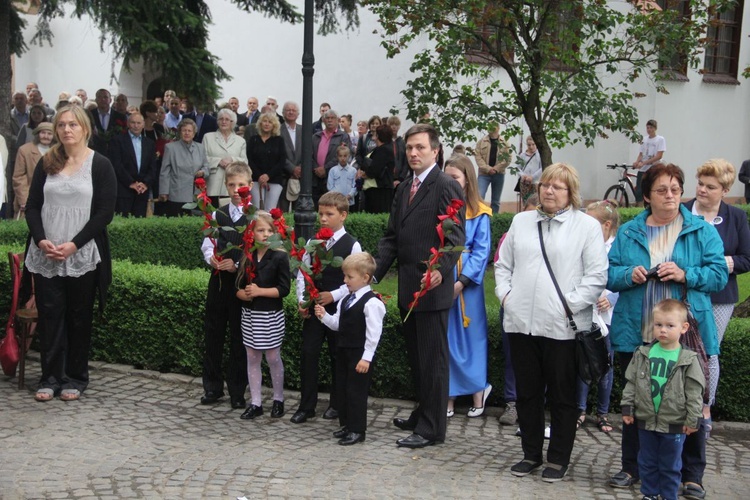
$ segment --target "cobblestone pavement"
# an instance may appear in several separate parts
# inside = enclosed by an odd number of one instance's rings
[[[288,421],[297,403],[297,393],[287,393],[287,415],[281,419],[268,418],[269,402],[266,396],[266,415],[255,421],[240,421],[240,410],[231,410],[227,400],[216,406],[201,406],[198,401],[202,392],[199,381],[186,376],[139,371],[124,366],[93,363],[90,387],[80,401],[36,403],[29,391],[16,391],[15,380],[0,379],[0,499],[64,498],[151,498],[188,499],[211,498],[378,498],[581,498],[622,499],[641,498],[636,490],[614,490],[606,486],[607,477],[618,470],[620,433],[603,434],[590,422],[579,431],[568,477],[560,484],[543,484],[538,473],[525,478],[513,478],[507,469],[522,457],[515,427],[499,426],[495,411],[486,417],[468,419],[459,412],[449,421],[447,443],[421,450],[398,449],[394,441],[406,434],[390,425],[393,416],[406,416],[412,403],[405,401],[371,399],[366,443],[342,448],[330,436],[336,423],[318,418],[299,426]],[[708,466],[705,479],[709,499],[747,498],[750,470],[750,425],[720,424],[707,445]],[[29,378],[32,387],[39,374],[37,361],[31,361]]]

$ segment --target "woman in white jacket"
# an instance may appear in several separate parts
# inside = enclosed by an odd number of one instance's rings
[[[590,329],[593,309],[607,282],[608,261],[600,224],[596,220],[580,211],[581,201],[577,171],[569,165],[557,163],[544,170],[538,188],[540,204],[536,211],[519,213],[514,218],[495,265],[496,293],[504,308],[504,329],[508,334],[516,379],[518,420],[521,430],[524,459],[510,469],[515,476],[525,476],[543,465],[544,413],[545,395],[551,406],[551,436],[547,456],[547,466],[541,475],[545,482],[559,482],[566,474],[575,437],[577,416],[576,391],[575,335],[567,320],[565,311],[544,261],[539,238],[540,226],[551,268],[579,329]]]

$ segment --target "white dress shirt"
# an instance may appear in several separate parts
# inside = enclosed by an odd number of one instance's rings
[[[297,285],[297,297],[298,303],[304,302],[304,294],[306,287],[306,283],[301,272],[298,272],[296,277]],[[332,295],[334,304],[349,293],[348,288],[343,282],[342,284],[338,289],[330,291]],[[333,237],[329,239],[328,248],[330,248],[342,237],[346,234],[346,229],[342,227],[334,233]],[[355,254],[363,251],[359,242],[355,241],[350,254]],[[302,261],[309,265],[310,263],[310,257],[306,252]]]
[[[209,237],[205,237],[202,243],[201,248],[202,254],[203,252],[205,262],[210,266],[211,264],[211,258],[214,254],[214,246]],[[230,203],[229,206],[229,215],[234,223],[241,218],[243,214],[242,208]],[[216,212],[215,211],[211,217],[215,220],[216,218]]]
[[[372,361],[381,336],[383,325],[383,321],[386,311],[384,303],[376,297],[373,297],[364,304],[364,311],[366,327],[366,337],[362,359],[368,362]],[[339,322],[343,301],[339,301],[335,315],[326,314],[321,320],[322,323],[333,331],[339,331]],[[367,285],[354,292],[355,296],[354,300],[348,305],[350,307],[361,299],[363,295],[371,290],[371,286]],[[342,333],[346,335],[347,331]]]

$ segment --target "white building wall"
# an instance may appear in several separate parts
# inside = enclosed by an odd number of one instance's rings
[[[643,80],[637,90],[648,95],[637,102],[643,133],[647,119],[654,118],[659,122],[659,132],[668,141],[665,159],[683,167],[687,173],[686,194],[693,195],[695,186],[693,171],[706,159],[723,156],[737,167],[750,156],[750,81],[740,78],[740,85],[704,84],[700,73],[690,70],[688,82],[667,82],[668,95],[660,95]],[[303,25],[290,25],[255,14],[244,13],[225,0],[208,0],[214,20],[209,47],[233,79],[222,83],[223,99],[233,96],[239,97],[242,111],[247,98],[252,95],[262,100],[270,94],[280,101],[293,100],[301,103],[302,85],[301,62],[303,38]],[[355,122],[375,114],[384,115],[394,106],[404,116],[405,105],[400,94],[410,76],[409,67],[416,48],[387,61],[378,35],[372,32],[378,28],[376,18],[369,11],[360,10],[361,26],[353,32],[315,38],[314,110],[323,101],[330,102],[337,112],[353,114]],[[141,65],[135,64],[133,73],[122,73],[120,62],[112,63],[110,51],[100,49],[98,31],[89,20],[57,19],[51,24],[55,35],[53,47],[31,46],[29,52],[16,60],[16,86],[22,90],[28,81],[37,81],[46,99],[52,103],[60,91],[84,87],[92,98],[96,88],[108,88],[113,94],[124,92],[133,105],[143,100],[150,75],[145,75]],[[583,196],[588,199],[598,199],[616,179],[616,174],[604,168],[606,164],[632,162],[638,155],[638,145],[631,144],[620,134],[613,134],[608,140],[599,140],[592,149],[579,144],[553,152],[553,160],[569,162],[581,171]],[[739,62],[742,69],[750,64],[750,6],[745,5]],[[502,199],[509,206],[515,199],[515,178],[507,175]],[[738,182],[729,196],[742,196],[743,188]],[[30,17],[27,39],[31,39],[35,19]],[[521,137],[507,138],[517,148]],[[302,0],[292,0],[302,12]],[[109,78],[113,70],[119,81]]]

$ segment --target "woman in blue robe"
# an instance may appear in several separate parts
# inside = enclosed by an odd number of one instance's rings
[[[445,164],[445,173],[454,178],[464,189],[466,201],[465,248],[454,272],[454,303],[449,313],[448,324],[448,342],[450,353],[450,373],[449,400],[447,412],[448,418],[454,415],[454,401],[457,396],[473,394],[473,404],[468,413],[467,417],[477,417],[483,414],[486,400],[492,388],[487,381],[488,335],[483,281],[490,253],[491,240],[490,225],[491,209],[479,196],[477,179],[472,162],[465,155],[453,155]]]

